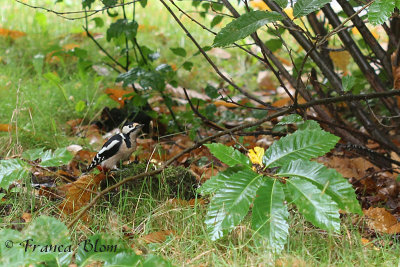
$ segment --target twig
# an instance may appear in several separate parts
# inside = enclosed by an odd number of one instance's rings
[[[202,47],[199,44],[196,40],[186,28],[179,19],[176,15],[166,3],[164,0],[160,0],[160,1],[165,7],[185,33],[191,40],[199,50],[200,52],[213,68],[220,77],[227,82],[237,90],[249,98],[264,106],[269,107],[270,105],[259,99],[238,86],[230,79],[223,74],[215,64],[209,57]]]
[[[107,55],[113,62],[126,71],[128,71],[129,70],[120,63],[99,44],[96,39],[92,36],[87,27],[83,27],[88,37],[97,45],[99,49]]]
[[[222,131],[226,130],[226,128],[222,127],[208,119],[199,112],[198,109],[195,108],[192,103],[189,96],[188,95],[186,88],[183,88],[183,90],[190,106],[195,115],[199,117],[203,122],[204,124],[208,125],[217,130]]]
[[[245,123],[236,127],[222,131],[213,135],[200,140],[192,146],[185,149],[164,163],[159,169],[149,172],[142,173],[134,176],[128,177],[109,187],[103,190],[86,205],[68,225],[68,228],[71,228],[84,214],[92,206],[104,195],[108,192],[130,181],[147,176],[153,176],[163,171],[168,166],[183,155],[218,137],[229,134],[248,128],[259,125],[272,119],[286,114],[295,110],[294,106],[290,106],[285,109],[270,115],[262,119],[255,121],[256,122]],[[346,101],[363,100],[375,98],[395,96],[396,95],[400,95],[400,90],[390,90],[392,91],[367,94],[355,95],[347,95],[336,97],[317,100],[311,101],[307,103],[298,105],[298,108],[308,108],[317,105]]]
[[[15,1],[30,8],[43,10],[54,14],[65,19],[70,20],[74,20],[86,18],[92,16],[97,13],[110,9],[117,7],[128,5],[136,2],[140,0],[135,0],[128,3],[124,3],[118,4],[111,6],[106,6],[100,9],[94,10],[85,10],[73,11],[61,12],[39,6],[35,6],[21,1],[19,0],[13,0]],[[80,17],[76,17],[72,18],[63,15],[74,14],[80,14],[85,12],[85,16]],[[87,14],[87,13],[91,13],[92,14]]]

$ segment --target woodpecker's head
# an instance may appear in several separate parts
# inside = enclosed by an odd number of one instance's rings
[[[125,134],[129,135],[133,133],[137,134],[144,126],[145,125],[137,123],[131,122],[129,122],[125,124],[122,129],[122,133]]]

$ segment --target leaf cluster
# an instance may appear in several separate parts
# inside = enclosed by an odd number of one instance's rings
[[[288,219],[289,215],[288,206],[294,204],[307,220],[321,229],[338,232],[340,228],[339,209],[347,212],[362,213],[353,188],[346,179],[334,169],[329,169],[320,163],[309,160],[323,155],[331,150],[339,140],[339,138],[321,129],[317,124],[307,124],[313,126],[306,129],[299,130],[273,143],[265,152],[262,158],[262,172],[256,172],[248,157],[233,148],[220,144],[212,144],[206,145],[214,156],[229,166],[226,170],[219,173],[211,178],[199,188],[199,192],[204,195],[212,195],[205,222],[207,226],[209,236],[213,240],[223,237],[242,221],[249,212],[252,203],[251,222],[255,241],[260,244],[265,244],[270,248],[278,251],[282,250],[287,241],[289,224]]]

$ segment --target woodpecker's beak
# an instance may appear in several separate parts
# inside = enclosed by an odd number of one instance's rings
[[[137,127],[139,129],[141,129],[146,125],[142,124],[138,124]]]

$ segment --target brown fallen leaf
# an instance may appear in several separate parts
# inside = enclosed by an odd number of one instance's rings
[[[11,130],[11,125],[9,124],[0,124],[0,132],[7,132]]]
[[[105,91],[105,93],[109,95],[109,97],[120,104],[120,108],[123,108],[125,103],[125,100],[128,100],[132,98],[133,97],[132,95],[127,97],[125,95],[132,93],[134,91],[130,91],[121,89],[111,88],[107,88]]]
[[[29,222],[30,222],[32,218],[32,214],[30,213],[23,213],[23,215],[21,217],[24,221],[28,223]]]
[[[371,207],[367,210],[363,210],[363,212],[367,218],[367,224],[368,226],[376,231],[383,233],[393,234],[400,233],[400,224],[394,216],[385,209],[383,208],[377,208]]]
[[[20,31],[12,30],[1,28],[0,29],[0,36],[9,37],[12,39],[16,39],[21,37],[26,36],[26,33]]]
[[[166,241],[167,236],[171,235],[175,235],[175,231],[171,230],[163,230],[165,231],[160,231],[151,233],[140,238],[140,241],[144,241],[146,243],[162,243]]]
[[[59,187],[59,190],[65,194],[65,198],[63,202],[58,206],[66,215],[71,214],[78,210],[87,204],[90,200],[92,196],[92,192],[96,192],[98,186],[102,180],[106,178],[106,175],[103,173],[95,174],[91,173],[91,174],[82,175],[79,179],[72,183],[64,185]]]

